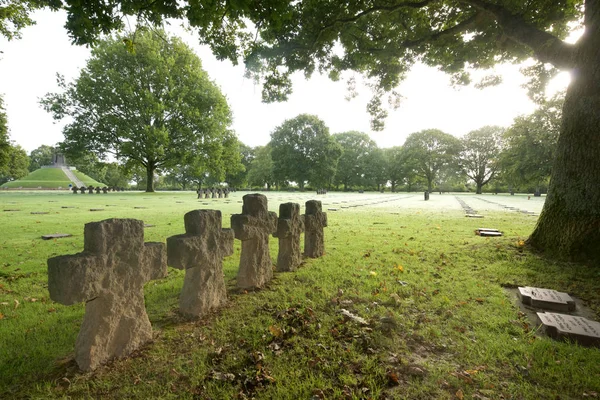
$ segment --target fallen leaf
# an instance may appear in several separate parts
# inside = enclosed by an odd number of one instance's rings
[[[476,298],[475,300],[479,303],[482,304],[480,303],[484,303],[485,300],[482,298]]]
[[[464,399],[464,395],[462,389],[459,389],[456,393],[456,395],[455,393],[457,399],[462,400]]]
[[[56,311],[56,309],[54,308],[50,308],[46,311],[49,313],[57,312]]]
[[[282,329],[274,325],[273,325],[269,327],[269,330],[272,335],[278,338],[282,336],[283,334]]]
[[[396,266],[396,267],[398,271],[403,272],[404,272],[404,270],[403,266],[399,265]]]
[[[18,300],[16,299],[14,299],[14,303],[15,303],[14,309],[18,308],[20,304]]]
[[[388,382],[394,385],[398,385],[400,383],[397,374],[394,372],[388,372],[387,374]]]
[[[1,312],[0,315],[0,320],[4,319],[4,316]]]
[[[377,272],[373,271],[370,271],[369,274],[373,276],[377,276]]]

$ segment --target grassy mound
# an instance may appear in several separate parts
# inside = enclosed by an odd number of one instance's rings
[[[3,184],[1,188],[18,188],[35,189],[39,188],[44,189],[56,189],[60,187],[65,188],[72,183],[63,171],[59,168],[43,168],[32,172],[24,178]],[[105,186],[105,185],[78,171],[72,171],[87,186]]]

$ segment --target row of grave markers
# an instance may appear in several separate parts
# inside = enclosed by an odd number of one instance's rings
[[[198,318],[223,305],[227,300],[222,263],[224,257],[232,255],[234,238],[243,241],[236,285],[242,289],[261,288],[271,280],[273,272],[268,243],[270,234],[279,239],[279,253],[277,259],[277,271],[294,271],[302,261],[300,250],[300,233],[305,232],[304,256],[314,258],[324,255],[324,241],[323,228],[327,226],[327,215],[321,209],[321,201],[311,200],[306,202],[306,213],[300,216],[300,206],[296,203],[280,204],[280,216],[268,211],[267,198],[260,194],[248,194],[243,197],[242,213],[231,215],[231,229],[222,228],[221,212],[217,210],[194,210],[184,215],[185,234],[168,237],[166,244],[155,242],[144,243],[144,222],[136,219],[110,219],[86,224],[84,230],[84,252],[77,254],[48,258],[48,287],[51,299],[65,305],[86,302],[86,309],[82,325],[75,346],[75,359],[81,370],[92,370],[111,359],[125,356],[152,339],[152,328],[145,309],[143,287],[149,280],[158,279],[167,276],[167,265],[186,271],[180,298],[180,311],[187,316]]]
[[[230,191],[230,189],[226,188],[206,188],[204,189],[199,189],[196,191],[198,198],[197,196],[198,199],[205,198],[205,199],[212,198],[228,198]]]
[[[109,192],[121,192],[125,191],[125,188],[121,187],[97,187],[91,186],[87,187],[83,186],[79,188],[75,186],[74,185],[71,189],[72,193],[77,195],[78,191],[82,194],[86,194],[86,190],[89,194],[94,194],[94,191],[96,194],[100,194],[100,192],[106,194]]]

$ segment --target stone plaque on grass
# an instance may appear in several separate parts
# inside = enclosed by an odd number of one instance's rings
[[[485,237],[491,237],[502,236],[502,234],[498,229],[488,228],[479,228],[475,230],[476,235],[482,236]]]
[[[533,307],[546,309],[556,311],[574,311],[576,307],[575,301],[566,293],[560,292],[550,289],[531,287],[520,287],[518,288],[521,300],[525,304]]]
[[[547,335],[556,339],[571,340],[575,341],[582,345],[591,346],[600,346],[600,322],[593,321],[583,317],[547,312],[536,314],[545,328]]]
[[[73,236],[71,234],[61,233],[55,233],[57,234],[53,234],[43,235],[42,238],[44,240],[49,240],[59,238],[69,237]]]

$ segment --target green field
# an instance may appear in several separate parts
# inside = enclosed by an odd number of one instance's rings
[[[241,212],[241,192],[231,194],[230,199],[197,199],[193,192],[78,194],[55,192],[0,192],[0,223],[2,227],[0,274],[0,398],[36,398],[363,399],[551,399],[595,398],[600,392],[600,349],[553,341],[537,331],[537,326],[522,314],[508,289],[517,286],[541,286],[568,292],[588,304],[597,320],[600,315],[600,269],[543,258],[530,252],[523,243],[535,226],[536,216],[503,209],[503,205],[534,212],[541,210],[543,199],[523,196],[459,195],[485,219],[467,219],[454,194],[434,195],[425,203],[422,194],[344,194],[268,193],[270,210],[277,211],[280,202],[296,201],[302,206],[307,199],[321,199],[328,214],[325,257],[307,260],[297,272],[279,273],[265,290],[245,293],[234,289],[241,244],[236,239],[234,255],[224,259],[224,270],[230,304],[202,321],[186,321],[176,310],[185,272],[170,268],[168,277],[145,285],[146,306],[155,332],[154,341],[127,359],[116,360],[91,373],[79,373],[73,359],[75,342],[84,312],[84,305],[63,306],[48,299],[46,258],[83,251],[83,224],[110,218],[136,218],[154,226],[145,229],[145,240],[165,242],[168,236],[184,233],[183,214],[193,209],[221,209],[224,227],[229,227],[229,215]],[[474,235],[474,229],[483,226],[503,230],[503,238],[485,238]],[[39,236],[51,233],[72,233],[72,237],[43,242]],[[367,320],[366,326],[343,316],[342,309]],[[270,241],[271,258],[277,260],[277,238]],[[49,212],[41,216],[30,212]]]
[[[13,182],[7,182],[0,187],[5,188],[25,188],[34,189],[38,188],[45,189],[56,189],[60,187],[66,189],[72,183],[60,168],[42,168],[32,172],[25,177]],[[86,186],[106,186],[103,184],[98,182],[86,175],[78,171],[73,171],[77,178],[84,182]]]

